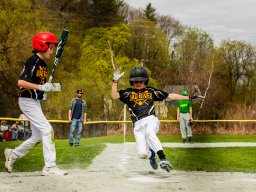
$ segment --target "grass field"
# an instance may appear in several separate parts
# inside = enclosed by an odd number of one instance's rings
[[[195,148],[191,149],[179,148],[165,148],[165,152],[169,160],[170,159],[176,170],[196,171],[245,172],[251,172],[256,173],[256,147],[234,147],[230,148]],[[109,136],[105,137],[83,138],[81,141],[82,146],[78,147],[69,147],[68,140],[59,140],[55,141],[57,153],[57,163],[67,169],[78,168],[83,169],[87,167],[92,161],[105,147],[105,143],[123,143],[123,136]],[[16,172],[31,171],[40,171],[44,165],[42,150],[42,147],[41,144],[33,148],[28,155],[23,158],[16,161],[13,170]],[[194,142],[256,142],[256,136],[252,135],[243,135],[245,136],[237,135],[211,135],[207,136],[194,136]],[[3,153],[5,148],[13,148],[17,146],[22,142],[19,141],[15,141],[11,142],[0,142],[0,171],[5,171],[4,166],[5,159]],[[158,136],[162,142],[180,142],[180,136]],[[133,142],[134,140],[133,136],[126,136],[126,142]]]

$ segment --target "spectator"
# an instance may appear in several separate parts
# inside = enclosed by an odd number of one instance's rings
[[[23,125],[24,129],[24,133],[23,136],[24,140],[30,138],[32,134],[32,130],[30,126],[30,122],[29,122],[27,117],[22,113],[21,114],[19,117],[19,119],[23,120],[21,121]]]
[[[11,126],[10,131],[11,129],[11,133],[12,137],[11,135],[11,140],[14,141],[18,140],[18,130],[19,128],[18,127],[19,121],[17,121]]]
[[[68,113],[69,122],[71,122],[70,129],[70,135],[69,142],[70,146],[73,146],[74,141],[73,134],[74,132],[76,127],[78,128],[77,131],[75,147],[80,145],[80,141],[81,133],[83,127],[83,123],[85,126],[86,121],[86,117],[87,105],[84,99],[82,99],[83,91],[82,89],[78,89],[76,93],[77,93],[77,97],[73,99],[72,99]]]
[[[19,122],[18,126],[17,124],[18,128],[18,140],[24,140],[25,138],[24,139],[24,134],[25,130],[24,125],[22,122]]]
[[[7,121],[3,120],[2,122],[1,120],[0,133],[0,141],[5,141],[6,139],[5,140],[6,137],[6,133],[8,136],[7,132],[8,133],[9,128],[7,124]]]
[[[31,127],[27,127],[26,129],[25,127],[25,131],[26,139],[29,139],[32,135],[32,131]]]

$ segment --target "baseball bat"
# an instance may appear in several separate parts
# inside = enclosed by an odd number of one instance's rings
[[[49,82],[51,83],[55,73],[57,65],[58,65],[59,61],[63,51],[69,34],[69,30],[63,29],[60,39],[60,40],[57,47],[55,56],[54,61],[53,67],[51,73],[51,74],[48,81]],[[46,100],[47,96],[47,94],[45,91],[43,100]]]

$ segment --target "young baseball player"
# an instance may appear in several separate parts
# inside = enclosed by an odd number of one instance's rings
[[[178,100],[177,105],[177,120],[178,120],[180,124],[180,128],[182,139],[182,143],[186,143],[186,139],[188,135],[188,140],[192,145],[192,132],[191,125],[190,125],[193,120],[192,112],[193,114],[192,106],[192,102],[189,100]],[[185,96],[189,95],[188,94],[188,92],[184,90],[181,94]]]
[[[152,87],[147,86],[149,79],[148,73],[144,67],[139,66],[132,69],[130,73],[130,78],[129,80],[132,87],[125,90],[121,90],[117,91],[117,86],[118,80],[122,77],[124,73],[120,73],[120,68],[116,69],[113,76],[112,91],[112,99],[119,99],[128,106],[130,112],[134,127],[134,133],[136,141],[137,152],[140,158],[148,158],[153,169],[158,169],[158,164],[155,156],[157,154],[160,160],[160,167],[168,172],[173,168],[169,161],[166,158],[161,144],[156,134],[158,133],[160,123],[158,119],[155,115],[154,101],[161,101],[167,98],[167,97],[173,100],[184,99],[182,100],[193,99],[197,96],[184,96],[176,94],[170,94],[164,91],[156,89]]]
[[[43,98],[44,92],[57,91],[62,91],[59,83],[46,83],[47,75],[47,65],[44,60],[47,60],[53,55],[54,49],[58,44],[58,43],[54,34],[49,32],[38,32],[33,38],[32,42],[34,55],[29,58],[26,62],[20,77],[19,76],[18,85],[20,87],[19,98],[19,104],[20,108],[23,113],[29,120],[31,125],[32,131],[32,136],[20,145],[14,149],[5,149],[4,153],[6,158],[5,167],[8,172],[12,172],[14,162],[19,158],[21,158],[27,154],[31,148],[40,142],[42,142],[45,165],[40,175],[67,175],[68,173],[60,167],[56,165],[56,152],[54,142],[54,134],[53,129],[43,113],[41,107],[40,102]]]

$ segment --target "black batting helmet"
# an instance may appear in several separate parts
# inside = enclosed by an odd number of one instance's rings
[[[130,78],[129,80],[131,85],[133,85],[133,82],[136,81],[144,81],[145,83],[145,85],[147,85],[149,80],[149,77],[147,72],[145,68],[141,66],[137,66],[139,67],[135,67],[131,70],[130,74]]]

